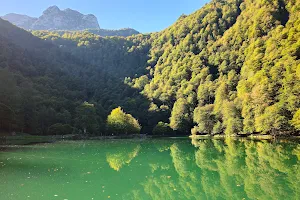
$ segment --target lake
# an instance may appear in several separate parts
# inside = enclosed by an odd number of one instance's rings
[[[7,200],[94,200],[113,199],[128,200],[135,199],[142,200],[153,199],[157,200],[214,199],[257,199],[296,200],[300,199],[300,142],[286,141],[279,142],[240,140],[197,140],[168,138],[166,139],[152,139],[85,141],[64,141],[48,144],[22,145],[24,146],[1,145],[0,158],[0,200]]]

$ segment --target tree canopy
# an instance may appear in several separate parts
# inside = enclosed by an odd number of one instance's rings
[[[114,109],[108,117],[107,120],[107,126],[108,132],[116,135],[129,134],[139,134],[141,130],[141,127],[138,121],[131,115],[124,112],[121,107],[117,107],[119,108]]]
[[[150,133],[159,122],[165,123],[178,133],[190,134],[192,129],[193,134],[251,134],[259,132],[266,134],[294,134],[299,132],[300,82],[300,12],[300,0],[267,1],[263,0],[213,0],[202,8],[188,16],[181,16],[173,25],[162,31],[145,35],[141,34],[127,37],[102,37],[87,31],[78,32],[54,31],[36,31],[31,34],[0,19],[0,82],[1,100],[0,98],[1,129],[21,131],[39,134],[48,134],[49,127],[56,124],[67,124],[84,133],[87,126],[82,124],[91,123],[88,133],[97,134],[105,132],[104,122],[112,109],[120,106],[127,112],[135,116],[143,128],[141,133]],[[86,110],[82,109],[82,102],[89,102],[95,106]],[[84,116],[91,119],[84,121]]]

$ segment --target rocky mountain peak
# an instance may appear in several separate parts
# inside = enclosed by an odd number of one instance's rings
[[[62,31],[82,31],[87,29],[91,32],[98,35],[105,37],[106,36],[122,36],[124,37],[136,34],[139,34],[139,32],[133,29],[108,30],[104,29],[100,29],[96,15],[90,14],[85,15],[77,11],[69,8],[62,10],[58,6],[54,5],[47,8],[39,18],[30,17],[30,16],[12,13],[6,15],[1,17],[2,19],[6,20],[15,25],[24,29],[29,30],[46,30],[53,31],[57,30]]]
[[[51,6],[43,12],[43,15],[33,24],[31,29],[36,30],[74,30],[95,29],[100,29],[97,18],[93,15],[85,15],[75,10],[73,10],[69,8],[64,10],[60,10],[57,6]]]
[[[43,15],[51,14],[55,14],[61,12],[61,11],[58,7],[54,5],[55,6],[52,6],[46,9],[43,13]]]
[[[95,29],[99,31],[100,27],[98,23],[97,17],[91,14],[85,15],[75,10],[69,9],[61,10],[58,6],[54,5],[46,9],[43,13],[39,18],[33,18],[28,16],[15,14],[9,14],[2,17],[4,19],[22,28],[29,30],[66,30],[75,31],[89,29]]]

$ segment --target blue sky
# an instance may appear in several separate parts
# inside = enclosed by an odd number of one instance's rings
[[[116,29],[129,27],[134,28],[143,33],[158,31],[162,30],[174,23],[181,14],[190,14],[202,7],[206,3],[210,0],[84,0],[86,1],[78,0],[2,0],[0,11],[0,16],[10,13],[15,13],[24,14],[35,17],[39,17],[45,9],[52,5],[56,5],[62,9],[70,8],[81,12],[84,14],[93,14],[97,16],[101,28],[112,29]]]

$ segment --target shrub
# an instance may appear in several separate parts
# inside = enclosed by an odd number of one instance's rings
[[[114,134],[118,135],[123,134],[139,134],[141,129],[141,127],[138,121],[131,115],[124,112],[121,107],[117,107],[119,108],[114,109],[108,117],[107,122],[107,129],[110,134]]]

